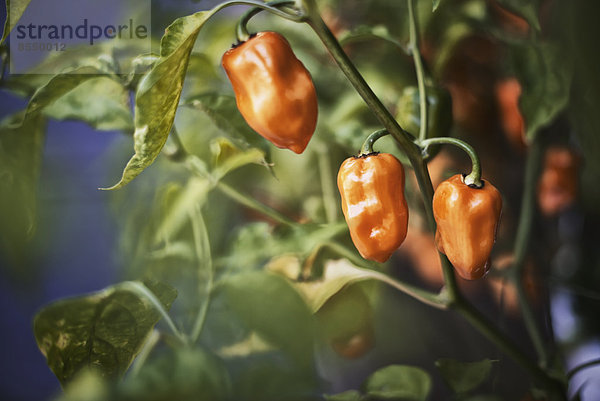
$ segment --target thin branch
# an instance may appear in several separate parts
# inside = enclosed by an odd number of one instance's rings
[[[415,66],[420,100],[420,121],[419,140],[421,141],[426,140],[428,128],[427,97],[425,85],[424,70],[419,47],[419,36],[417,19],[414,8],[414,0],[408,0],[409,22],[410,48]]]
[[[525,172],[525,181],[521,204],[521,211],[514,244],[515,260],[509,276],[516,288],[520,306],[524,322],[539,359],[541,365],[544,366],[548,363],[548,354],[546,345],[542,337],[541,332],[536,322],[533,310],[527,297],[522,278],[531,237],[536,207],[536,189],[541,166],[541,160],[543,151],[540,139],[534,139],[530,147],[526,163]]]

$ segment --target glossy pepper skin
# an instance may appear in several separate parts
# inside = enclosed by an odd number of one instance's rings
[[[299,154],[303,152],[315,130],[318,112],[316,91],[309,72],[294,54],[287,40],[277,32],[259,32],[245,42],[227,51],[222,58],[222,64],[232,84],[236,99],[237,107],[246,121],[255,131],[278,147],[287,148]]]
[[[404,195],[404,170],[402,165],[393,155],[385,153],[371,153],[371,154],[348,158],[342,164],[338,173],[337,182],[341,198],[343,211],[353,242],[361,255],[365,258],[379,262],[384,263],[404,240],[407,234],[408,218],[408,208]]]
[[[502,200],[500,192],[490,183],[482,180],[483,184],[482,188],[474,188],[464,184],[462,175],[458,174],[441,183],[437,188],[433,197],[433,211],[435,220],[437,224],[436,243],[438,250],[446,255],[461,277],[468,280],[473,280],[483,277],[489,269],[490,263],[490,256],[495,240],[502,207]]]

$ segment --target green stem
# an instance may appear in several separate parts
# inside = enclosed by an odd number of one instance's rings
[[[392,278],[387,275],[371,269],[371,267],[365,265],[365,261],[360,258],[347,248],[337,243],[329,243],[323,244],[334,252],[348,260],[352,263],[361,267],[369,270],[369,276],[390,286],[426,304],[439,309],[447,309],[448,306],[444,298],[435,293],[430,292],[403,282],[399,280]]]
[[[121,288],[128,290],[146,299],[161,316],[165,321],[177,339],[183,344],[187,344],[187,340],[183,334],[178,330],[170,316],[158,298],[143,284],[133,281],[128,281],[120,284]]]
[[[308,16],[307,22],[315,32],[327,49],[337,64],[358,93],[373,112],[379,121],[398,142],[403,150],[411,160],[420,157],[420,152],[418,147],[412,141],[412,136],[402,128],[375,94],[344,51],[335,37],[321,18],[314,0],[304,0],[303,4]]]
[[[157,330],[153,330],[150,335],[146,340],[140,352],[137,356],[130,370],[128,378],[130,379],[136,377],[146,361],[152,351],[158,343],[160,339],[160,334]]]
[[[428,127],[427,108],[427,96],[425,86],[424,69],[419,48],[419,41],[417,21],[414,9],[414,0],[408,0],[410,47],[415,67],[419,92],[420,102],[420,123],[419,138],[422,142],[427,136]]]
[[[250,19],[257,14],[266,9],[259,7],[254,7],[243,14],[236,26],[236,35],[238,43],[242,43],[248,40],[251,36],[247,29],[247,25]],[[288,15],[287,17],[278,13],[279,16],[296,21],[301,21],[299,14],[296,15],[283,12],[277,8],[282,6],[295,4],[295,0],[274,0],[265,4],[272,8],[276,8],[280,12],[282,12]],[[273,12],[272,10],[269,11]]]
[[[203,277],[200,273],[204,270],[208,273],[205,287],[205,299],[199,310],[190,338],[193,344],[197,341],[203,329],[211,299],[214,279],[214,269],[212,261],[208,231],[199,206],[197,206],[195,212],[191,217],[192,228],[196,253],[204,269],[199,270],[199,281],[201,282]]]
[[[293,227],[297,225],[297,223],[274,209],[241,192],[225,183],[220,180],[215,187],[226,196],[242,205],[258,212],[265,216],[270,218],[278,223]]]
[[[481,179],[481,164],[478,156],[474,149],[470,145],[465,142],[455,138],[445,137],[440,137],[436,138],[431,138],[420,141],[420,144],[426,153],[427,146],[439,144],[448,144],[456,146],[460,148],[467,153],[471,160],[472,166],[472,171],[464,179],[465,184],[479,188],[483,186]]]
[[[216,181],[204,169],[201,162],[194,155],[188,154],[186,158],[186,166],[193,172],[200,177],[205,178],[210,180],[216,189],[231,199],[242,205],[258,212],[270,218],[279,223],[293,227],[298,224],[279,212],[234,188],[220,180]]]
[[[364,142],[359,153],[359,157],[373,153],[374,153],[373,147],[375,142],[382,137],[388,135],[389,133],[385,128],[380,130],[376,131],[369,135]]]
[[[523,274],[528,250],[532,233],[533,221],[536,208],[536,191],[538,178],[540,173],[542,154],[543,153],[542,146],[539,139],[534,139],[530,147],[525,169],[525,181],[521,204],[521,210],[519,218],[519,223],[516,234],[514,248],[515,256],[515,260],[509,276],[516,288],[520,306],[524,322],[537,354],[541,365],[546,366],[548,359],[547,349],[536,321],[532,307],[527,297],[523,281]]]

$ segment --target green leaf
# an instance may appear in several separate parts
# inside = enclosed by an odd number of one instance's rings
[[[417,367],[402,365],[391,365],[380,369],[367,378],[363,385],[364,391],[369,397],[386,400],[404,400],[425,401],[431,389],[432,383],[430,376],[427,372]]]
[[[326,401],[359,401],[363,400],[361,393],[355,390],[349,390],[338,394],[330,395],[324,395],[324,397]]]
[[[436,11],[440,4],[440,1],[442,0],[432,0],[432,11]]]
[[[25,121],[30,115],[40,111],[53,103],[58,99],[74,89],[83,83],[89,80],[106,74],[101,70],[95,67],[88,66],[84,66],[53,76],[45,85],[37,89],[29,101],[23,120]]]
[[[312,315],[301,297],[286,279],[276,275],[263,272],[256,271],[236,274],[225,278],[220,284],[231,308],[250,329],[254,330],[269,343],[279,347],[290,355],[303,366],[308,366],[312,363],[314,326]]]
[[[7,17],[5,23],[2,37],[0,40],[1,45],[5,40],[8,35],[16,25],[28,6],[31,0],[6,0],[6,9]]]
[[[118,388],[118,400],[139,401],[160,401],[227,400],[231,399],[231,380],[228,372],[222,361],[214,355],[202,349],[196,348],[184,348],[180,347],[172,351],[150,360],[144,365],[138,374],[131,378],[127,378]]]
[[[121,180],[111,188],[102,188],[110,190],[121,188],[132,180],[154,161],[165,144],[173,124],[182,90],[190,55],[199,32],[206,21],[215,11],[200,12],[175,20],[167,29],[161,41],[160,59],[146,76],[140,82],[136,96],[134,146],[135,154],[129,161],[124,170]]]
[[[37,186],[40,168],[46,121],[41,115],[32,116],[21,124],[23,112],[9,118],[0,125],[0,195],[0,249],[2,253],[8,257],[10,261],[7,265],[18,267],[22,266],[21,259],[27,254],[28,244],[36,230],[37,202]]]
[[[563,53],[559,47],[551,44],[542,44],[538,46],[524,46],[517,49],[514,58],[517,76],[523,87],[522,94],[519,101],[526,125],[526,137],[531,141],[540,130],[552,122],[566,107],[569,101],[573,68],[570,61]]]
[[[235,97],[216,93],[209,93],[207,94],[199,95],[186,100],[186,104],[204,112],[215,124],[222,131],[237,145],[242,149],[255,148],[262,150],[265,155],[268,155],[270,148],[267,141],[248,126],[237,108]]]
[[[440,371],[443,377],[450,387],[455,393],[462,394],[467,392],[475,388],[484,382],[489,376],[492,366],[495,361],[487,359],[476,362],[462,362],[451,359],[441,358],[434,363]]]
[[[129,104],[129,93],[119,82],[107,77],[92,77],[58,99],[44,108],[44,114],[49,117],[60,120],[79,120],[84,121],[94,128],[100,130],[114,130],[133,131],[133,119]]]
[[[34,318],[34,332],[36,341],[50,368],[62,384],[69,382],[77,372],[84,368],[96,369],[105,377],[114,378],[122,376],[140,350],[145,340],[161,316],[154,305],[147,298],[129,289],[131,283],[123,283],[89,295],[58,301],[42,309]],[[147,282],[146,284],[167,310],[176,297],[176,290],[168,285],[155,282]]]
[[[355,266],[345,259],[327,261],[326,265],[325,263],[323,277],[319,280],[297,283],[296,286],[306,299],[312,311],[317,312],[328,300],[350,284],[371,279],[379,279],[381,274],[375,271],[359,268]]]

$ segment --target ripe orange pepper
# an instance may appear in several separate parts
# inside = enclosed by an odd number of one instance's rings
[[[278,147],[287,148],[299,154],[303,152],[315,130],[318,112],[316,92],[310,74],[294,54],[287,40],[277,32],[260,32],[241,44],[227,51],[222,58],[222,64],[232,84],[236,99],[237,107],[246,121],[255,131]]]
[[[408,208],[404,195],[404,169],[402,165],[393,155],[385,153],[371,153],[346,159],[341,165],[338,175],[337,182],[341,197],[343,211],[353,242],[361,255],[365,258],[379,262],[384,263],[406,238],[408,222]]]
[[[495,89],[502,126],[507,138],[514,147],[519,150],[523,150],[527,147],[526,132],[526,126],[521,112],[519,106],[519,98],[522,92],[522,86],[516,78],[508,78],[497,83]]]
[[[480,189],[464,184],[462,175],[458,174],[441,183],[436,189],[433,199],[433,211],[435,220],[437,224],[436,243],[438,250],[446,255],[457,271],[460,276],[468,280],[473,280],[483,277],[489,269],[489,263],[491,251],[494,244],[502,207],[502,200],[500,192],[490,183],[482,180],[483,185]]]
[[[543,215],[547,216],[551,216],[555,215],[574,203],[577,197],[578,187],[579,158],[572,150],[566,147],[552,146],[547,149],[545,155],[543,170],[539,180],[537,190],[538,204]]]

